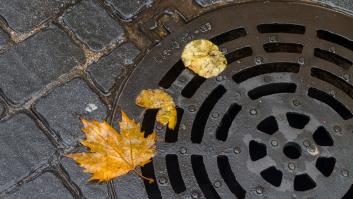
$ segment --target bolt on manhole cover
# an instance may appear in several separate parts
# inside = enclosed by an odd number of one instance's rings
[[[174,30],[140,62],[128,80],[117,103],[136,118],[143,117],[142,125],[147,135],[155,129],[160,137],[158,141],[158,153],[151,163],[142,168],[142,174],[156,179],[154,184],[145,183],[146,192],[150,198],[346,198],[353,198],[352,178],[353,168],[352,131],[353,113],[353,86],[351,81],[353,54],[353,27],[353,18],[331,10],[306,3],[284,2],[261,2],[240,4],[219,9],[199,17]],[[180,59],[181,51],[187,42],[201,38],[209,39],[220,47],[225,54],[229,64],[226,70],[218,77],[207,79],[201,78],[185,68]],[[134,105],[133,100],[143,88],[163,88],[174,97],[178,110],[178,122],[175,130],[167,130],[154,122],[156,111],[144,111]]]

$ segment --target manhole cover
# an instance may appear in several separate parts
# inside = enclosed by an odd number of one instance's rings
[[[144,175],[155,178],[157,183],[153,184],[145,183],[146,192],[150,198],[321,198],[353,198],[353,162],[352,137],[353,125],[353,87],[352,83],[353,37],[353,19],[340,13],[310,4],[294,2],[259,2],[241,4],[220,9],[206,14],[190,22],[171,33],[142,60],[128,80],[118,102],[121,107],[136,118],[143,117],[143,129],[148,133],[154,129],[159,133],[158,152],[152,163],[141,169]],[[181,51],[187,42],[199,38],[209,39],[221,47],[229,63],[228,68],[220,76],[206,80],[197,76],[185,68],[180,60]],[[154,122],[156,111],[145,111],[135,106],[134,100],[141,89],[163,87],[173,96],[178,107],[178,122],[176,130],[171,131],[164,128]]]

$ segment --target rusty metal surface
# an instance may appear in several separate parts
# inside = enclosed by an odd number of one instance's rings
[[[147,133],[155,129],[160,137],[158,144],[158,154],[150,165],[141,170],[146,175],[156,178],[156,184],[145,184],[147,195],[151,198],[324,198],[351,198],[352,172],[353,166],[351,144],[353,140],[352,134],[353,88],[351,80],[353,55],[353,29],[349,29],[353,24],[352,18],[341,13],[309,3],[299,2],[266,2],[239,3],[235,6],[228,6],[209,12],[189,21],[178,15],[176,23],[163,24],[167,31],[163,38],[135,68],[118,98],[117,105],[136,117],[144,118],[143,127]],[[225,53],[230,64],[222,76],[205,80],[186,70],[180,61],[181,48],[188,42],[199,38],[207,38],[218,44]],[[176,132],[170,132],[157,124],[151,125],[155,111],[144,111],[134,105],[133,100],[141,89],[162,87],[172,94],[180,111],[180,123]],[[132,182],[118,180],[114,183],[123,186],[140,186]],[[270,171],[269,176],[277,180],[267,180],[266,171]],[[271,129],[274,125],[279,128]]]

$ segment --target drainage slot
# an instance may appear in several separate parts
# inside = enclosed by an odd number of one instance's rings
[[[181,93],[182,95],[183,96],[187,98],[191,98],[195,93],[200,86],[204,83],[206,79],[200,76],[196,75],[192,78],[192,79],[183,89]]]
[[[181,60],[179,60],[164,76],[159,83],[159,86],[166,89],[170,88],[170,87],[172,84],[183,71],[185,68],[185,67]]]
[[[273,83],[269,84],[257,87],[248,92],[248,96],[253,100],[255,100],[265,96],[282,93],[295,93],[297,86],[293,83]]]
[[[278,62],[276,63],[271,63],[259,65],[243,70],[237,73],[232,77],[233,79],[236,83],[240,83],[253,77],[265,74],[274,73],[288,72],[289,73],[298,73],[300,69],[300,65],[298,63],[282,62]]]
[[[202,191],[205,197],[211,199],[221,199],[220,197],[212,185],[211,181],[209,180],[207,172],[203,161],[203,157],[199,155],[192,155],[191,158],[191,162],[193,171],[198,184]]]
[[[305,126],[309,123],[310,119],[311,118],[307,116],[302,114],[291,112],[290,112],[286,114],[287,119],[290,126],[297,129],[304,129]]]
[[[150,184],[147,180],[143,180],[146,190],[149,199],[162,199],[161,193],[157,184],[157,183],[154,171],[153,161],[149,162],[151,163],[148,163],[142,167],[141,166],[141,171],[143,176],[149,178],[151,178],[155,181],[151,183]]]
[[[332,108],[335,111],[345,120],[347,120],[353,117],[353,115],[348,108],[347,108],[340,102],[336,99],[330,95],[320,90],[314,88],[310,88],[308,92],[308,96],[321,102],[326,104]]]
[[[313,137],[313,138],[317,145],[324,146],[333,146],[334,143],[332,138],[330,134],[325,128],[321,126],[314,132]]]
[[[317,33],[317,37],[323,40],[324,40],[337,44],[346,48],[353,51],[353,41],[349,39],[331,32],[323,30],[318,30]]]
[[[237,29],[231,30],[215,37],[210,40],[211,41],[215,44],[218,45],[234,40],[239,38],[244,37],[247,35],[246,30],[243,28],[239,28]]]
[[[301,54],[303,49],[303,45],[302,44],[288,43],[267,43],[263,45],[264,50],[269,53],[283,52],[290,53],[297,53]]]
[[[263,158],[267,155],[267,151],[266,146],[265,144],[259,143],[253,140],[249,142],[249,149],[250,157],[252,161],[256,161]]]
[[[316,48],[315,47],[314,56],[325,60],[332,63],[345,69],[349,69],[351,67],[352,63],[351,61],[343,57],[328,51]]]
[[[310,190],[316,187],[316,184],[314,180],[307,174],[303,174],[301,175],[297,175],[294,180],[294,190],[297,191],[305,191]]]
[[[226,54],[225,56],[227,60],[228,65],[229,65],[234,62],[238,60],[242,59],[246,57],[252,56],[253,52],[251,48],[249,47],[246,47],[239,49],[232,52]]]
[[[192,127],[191,134],[191,139],[192,143],[201,143],[203,136],[206,124],[211,111],[215,105],[219,100],[226,92],[226,89],[222,86],[218,86],[218,87],[214,89],[211,93],[205,100],[197,113]]]
[[[273,166],[264,170],[260,173],[263,179],[267,180],[266,181],[274,186],[279,187],[281,185],[283,174],[280,170],[278,170]]]
[[[241,187],[233,173],[227,157],[225,156],[218,156],[217,159],[218,168],[221,175],[223,179],[232,193],[239,199],[244,199],[246,194],[246,192],[243,187]]]
[[[143,180],[148,196],[151,199],[157,199],[162,198],[161,193],[157,184],[156,178],[155,176],[153,163],[153,159],[152,157],[152,161],[141,167],[141,171],[143,176],[154,179],[154,183],[150,183],[146,180]],[[149,109],[145,111],[143,119],[142,124],[141,130],[145,132],[145,137],[146,137],[152,133],[154,129],[155,119],[158,110],[153,109]]]
[[[156,109],[147,109],[144,114],[141,130],[144,132],[144,136],[146,137],[151,134],[154,130],[155,120],[158,110]]]
[[[273,135],[274,133],[278,131],[278,125],[277,121],[274,116],[271,116],[267,118],[262,121],[257,127],[258,130],[269,135]]]
[[[177,108],[177,122],[175,128],[173,130],[169,128],[166,128],[165,142],[170,143],[177,142],[178,138],[178,134],[180,125],[184,111],[184,110],[178,107]]]
[[[336,159],[332,157],[329,158],[325,157],[319,157],[317,161],[316,162],[316,167],[324,176],[329,177],[332,173],[334,169],[336,161]]]
[[[293,159],[297,159],[301,156],[302,152],[301,148],[298,144],[293,142],[291,142],[287,143],[284,147],[283,152],[288,158]]]
[[[331,73],[327,72],[327,71],[316,68],[312,68],[311,70],[311,74],[312,76],[317,78],[330,84],[331,84],[341,90],[353,99],[353,86],[347,83],[347,82]]]
[[[176,193],[181,193],[185,191],[186,189],[185,184],[182,177],[180,170],[178,159],[177,155],[168,154],[166,157],[166,165],[169,178],[169,180],[173,189],[175,192]]]
[[[217,129],[216,132],[216,137],[217,139],[225,142],[228,136],[229,129],[232,123],[236,116],[241,110],[241,106],[237,104],[232,104],[223,117],[220,124]]]
[[[305,27],[300,25],[290,24],[284,24],[275,23],[271,24],[261,24],[257,26],[258,31],[261,33],[284,33],[301,34],[305,34]]]

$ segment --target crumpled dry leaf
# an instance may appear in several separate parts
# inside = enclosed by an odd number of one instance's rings
[[[168,124],[168,128],[173,129],[175,128],[177,120],[177,113],[173,99],[171,96],[162,90],[158,89],[149,89],[147,90],[142,90],[136,99],[136,105],[149,109],[159,109],[156,119],[159,122],[164,125]]]
[[[96,120],[88,121],[90,120],[81,119],[84,126],[82,130],[86,134],[86,139],[81,141],[82,145],[83,145],[90,149],[90,152],[84,152],[80,153],[68,154],[66,156],[75,160],[80,166],[84,168],[84,172],[91,173],[93,174],[89,181],[95,180],[101,182],[108,181],[112,179],[126,174],[131,171],[133,171],[142,178],[153,182],[153,179],[144,177],[134,169],[138,166],[143,166],[151,161],[151,158],[156,154],[156,133],[154,132],[145,139],[143,131],[142,133],[139,124],[132,120],[122,111],[122,120],[119,124],[121,132],[119,133],[105,121],[99,122]]]
[[[185,66],[190,69],[197,74],[202,77],[207,78],[213,77],[218,75],[225,69],[227,65],[227,61],[223,53],[219,49],[219,47],[208,40],[202,39],[198,39],[200,40],[195,40],[188,43],[183,50],[181,58]]]

